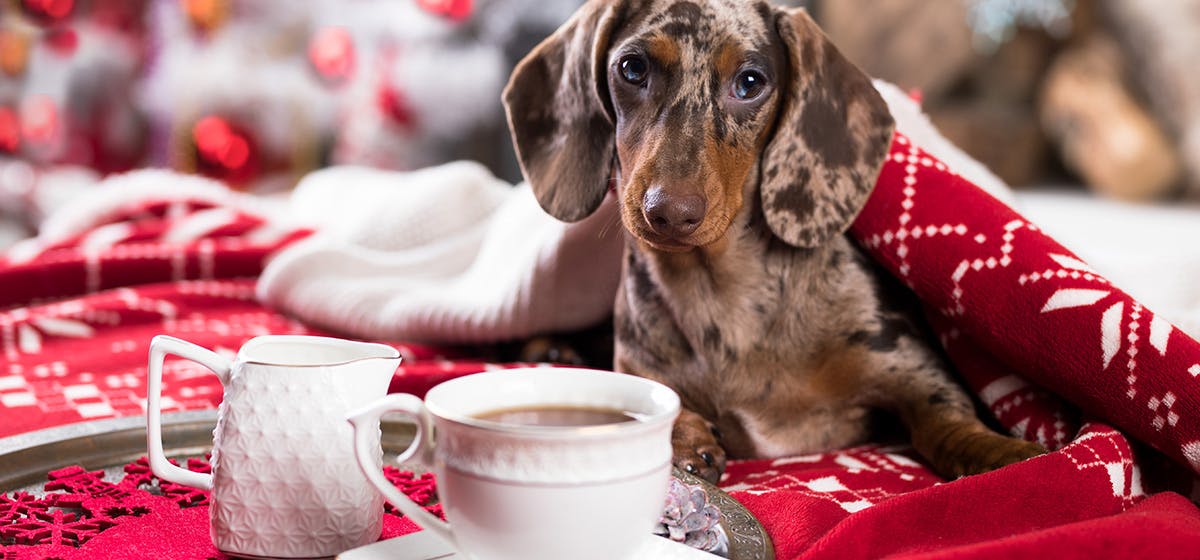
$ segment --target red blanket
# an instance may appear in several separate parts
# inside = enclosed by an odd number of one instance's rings
[[[851,232],[875,257],[917,291],[955,364],[1004,427],[1058,451],[988,474],[947,482],[937,478],[906,448],[867,446],[819,455],[733,463],[721,485],[762,520],[774,540],[778,558],[875,558],[885,556],[967,558],[1011,557],[1026,554],[1056,558],[1139,557],[1193,558],[1200,549],[1200,511],[1177,491],[1200,499],[1192,485],[1200,454],[1200,345],[1144,309],[1030,224],[898,137],[877,189]],[[264,218],[245,211],[212,213],[212,202],[172,202],[165,196],[116,210],[82,234],[0,264],[0,437],[78,421],[143,414],[147,345],[153,334],[168,333],[223,352],[234,352],[247,338],[266,333],[312,333],[317,331],[262,307],[254,299],[254,279],[268,255],[308,233],[278,230]],[[391,389],[421,394],[441,380],[483,369],[487,365],[458,350],[390,341],[406,356]],[[215,407],[222,391],[215,377],[189,362],[171,361],[166,374],[164,404],[176,410]],[[43,558],[36,545],[0,549],[5,558]],[[21,516],[0,514],[0,528]],[[205,212],[222,219],[187,220]]]

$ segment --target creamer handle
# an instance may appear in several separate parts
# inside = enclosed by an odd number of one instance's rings
[[[163,448],[161,418],[161,402],[163,367],[166,355],[171,354],[196,362],[213,371],[224,385],[228,383],[231,365],[229,360],[207,349],[174,337],[160,335],[153,338],[150,345],[148,371],[147,404],[147,447],[150,466],[153,474],[163,480],[200,489],[211,490],[213,485],[211,474],[199,473],[177,466],[168,461]]]

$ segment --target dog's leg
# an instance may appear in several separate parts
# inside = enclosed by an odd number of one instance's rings
[[[697,413],[685,408],[677,419],[672,433],[673,459],[674,465],[678,468],[715,484],[723,473],[726,465],[726,455],[718,440],[718,435],[713,425]]]
[[[898,414],[909,430],[914,447],[940,475],[949,479],[986,472],[1045,453],[1041,445],[995,432],[978,417],[971,398],[963,387],[955,381],[946,357],[929,344],[935,339],[924,326],[913,321],[921,315],[910,295],[893,282],[884,286],[884,305],[901,311],[884,310],[879,316],[878,334],[867,342],[876,344],[866,359],[873,371],[871,385],[878,385],[883,406]]]
[[[946,399],[944,389],[929,396],[919,397],[900,409],[901,416],[910,429],[913,444],[918,453],[925,457],[937,473],[951,479],[963,476],[982,473],[1046,453],[1041,445],[994,432],[977,417],[963,394],[963,399]]]
[[[640,376],[666,385],[679,393],[684,404],[674,425],[672,434],[673,462],[675,467],[714,483],[718,481],[726,466],[726,455],[714,425],[692,409],[686,394],[676,383],[683,374],[667,364],[686,364],[693,352],[669,320],[657,288],[647,283],[639,289],[627,290],[624,282],[619,289],[614,310],[614,364],[616,371]],[[630,275],[628,267],[625,273],[627,279],[645,280],[650,277],[643,269]],[[630,297],[639,293],[655,294],[653,298],[632,303]],[[627,262],[638,262],[630,257]]]

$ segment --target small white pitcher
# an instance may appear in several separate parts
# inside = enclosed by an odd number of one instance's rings
[[[147,447],[152,472],[162,480],[212,491],[210,508],[211,536],[219,551],[240,556],[284,558],[327,557],[378,540],[382,526],[382,498],[361,472],[352,443],[352,429],[345,421],[346,413],[385,395],[400,358],[398,351],[385,345],[311,336],[259,336],[245,343],[233,361],[204,348],[173,337],[159,335],[150,344],[147,413]],[[212,444],[212,475],[193,472],[170,463],[163,451],[161,420],[162,368],[167,353],[195,361],[216,373],[225,389]],[[380,433],[377,429],[372,436],[378,452]],[[377,452],[374,461],[381,466],[382,454]]]

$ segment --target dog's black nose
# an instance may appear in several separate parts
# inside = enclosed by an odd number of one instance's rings
[[[660,186],[653,186],[647,190],[643,200],[643,213],[647,223],[655,233],[669,237],[684,237],[695,231],[703,219],[706,209],[706,203],[703,197],[693,194],[672,195]]]

